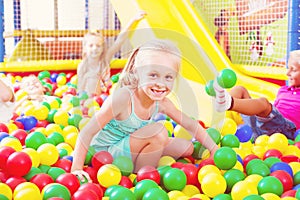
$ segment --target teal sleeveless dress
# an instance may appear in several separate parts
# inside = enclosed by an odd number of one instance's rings
[[[142,120],[135,114],[134,109],[134,102],[133,95],[132,91],[128,89],[130,91],[131,101],[131,108],[132,108],[130,116],[125,120],[119,120],[113,119],[108,123],[105,126],[100,132],[95,135],[90,145],[97,151],[95,152],[102,151],[108,151],[115,159],[119,156],[126,156],[132,159],[131,154],[129,139],[131,134],[137,130],[149,124],[154,123],[154,118],[158,111],[158,101],[156,104],[155,110],[149,120]]]

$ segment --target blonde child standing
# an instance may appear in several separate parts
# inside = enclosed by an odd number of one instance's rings
[[[185,139],[168,137],[168,132],[162,123],[154,122],[153,117],[158,113],[162,113],[168,116],[187,130],[191,135],[208,149],[213,156],[218,147],[200,124],[179,110],[167,96],[172,92],[173,86],[180,69],[181,60],[179,51],[175,45],[170,41],[157,39],[148,42],[135,50],[131,55],[120,77],[120,87],[115,90],[106,100],[99,111],[92,117],[87,125],[81,130],[76,143],[71,171],[82,179],[85,177],[89,178],[88,174],[82,170],[86,154],[90,145],[94,147],[96,151],[104,150],[110,152],[115,158],[122,155],[131,158],[134,164],[136,173],[142,167],[146,165],[157,166],[159,160],[162,156],[166,155],[174,157],[175,159],[191,155],[194,151],[192,142]]]
[[[83,49],[82,62],[78,66],[77,70],[78,80],[78,92],[86,91],[89,96],[94,94],[98,95],[106,91],[109,84],[110,76],[110,61],[113,57],[115,53],[119,51],[126,40],[128,36],[130,30],[144,17],[146,13],[141,10],[129,23],[121,32],[112,46],[108,48],[106,45],[104,38],[101,33],[88,33],[84,36],[83,41]]]
[[[288,138],[293,140],[296,129],[300,129],[300,120],[299,116],[300,110],[300,50],[291,51],[289,56],[287,73],[288,79],[288,85],[280,87],[273,105],[267,99],[263,97],[255,99],[252,99],[248,91],[242,86],[236,86],[228,92],[218,85],[217,81],[214,81],[214,88],[216,92],[216,107],[217,111],[222,112],[228,110],[235,111],[242,114],[244,122],[252,127],[254,139],[261,135],[265,134],[270,135],[274,133],[283,133]]]

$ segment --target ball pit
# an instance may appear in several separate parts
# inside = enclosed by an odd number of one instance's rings
[[[193,141],[194,147],[193,157],[175,159],[169,156],[162,156],[157,167],[146,166],[136,173],[133,172],[133,163],[128,157],[113,158],[107,151],[96,152],[91,147],[86,158],[84,170],[89,174],[93,182],[81,182],[77,177],[70,173],[72,161],[72,155],[79,132],[86,124],[95,111],[99,110],[108,94],[90,97],[85,93],[76,94],[76,84],[77,78],[75,74],[63,74],[44,71],[37,75],[44,85],[49,89],[53,97],[37,104],[27,101],[22,104],[9,123],[0,123],[0,199],[12,199],[21,200],[26,199],[71,200],[88,199],[103,200],[107,199],[150,200],[154,199],[169,200],[183,199],[194,200],[204,199],[225,200],[280,199],[295,199],[300,198],[300,144],[299,129],[295,133],[295,140],[288,140],[282,133],[277,133],[270,136],[264,135],[252,140],[252,133],[249,127],[238,123],[232,118],[226,116],[222,122],[215,127],[205,127],[207,132],[220,147],[213,158],[209,158],[209,153],[199,142]],[[179,137],[187,139],[191,139],[183,129],[165,115],[161,114],[154,119],[164,124],[169,133],[169,137]],[[16,86],[16,98],[26,95]],[[236,81],[222,85],[226,88],[231,87]],[[207,91],[214,93],[208,86]],[[225,83],[225,78],[219,79]],[[231,76],[229,71],[226,78]]]

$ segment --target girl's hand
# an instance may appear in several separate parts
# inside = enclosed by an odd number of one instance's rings
[[[145,11],[141,10],[142,11],[139,11],[137,15],[134,17],[134,21],[138,21],[144,18],[147,14]]]
[[[71,172],[73,174],[77,176],[81,182],[85,182],[87,179],[89,183],[92,183],[92,181],[88,173],[82,170],[75,170]]]

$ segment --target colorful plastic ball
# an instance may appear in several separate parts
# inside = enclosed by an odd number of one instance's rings
[[[50,138],[54,141],[55,145],[54,143],[55,146],[61,143],[65,142],[64,138],[62,134],[57,132],[54,132],[50,134],[50,136],[49,134],[47,138],[49,139]]]
[[[137,183],[134,188],[134,194],[137,200],[141,200],[146,192],[150,190],[150,189],[157,188],[158,188],[158,184],[152,180],[148,179],[143,179],[145,180],[142,180],[138,182]]]
[[[59,153],[57,148],[52,144],[46,143],[47,144],[42,144],[39,148],[38,146],[37,152],[39,153],[40,157],[40,163],[42,164],[51,166],[52,165],[59,159]]]
[[[229,118],[226,117],[219,125],[219,126],[218,130],[219,129],[222,136],[224,136],[228,134],[235,134],[237,130],[237,125],[236,123],[233,119]]]
[[[219,168],[214,165],[208,164],[210,165],[206,165],[201,168],[200,169],[198,173],[198,179],[200,183],[201,183],[203,179],[207,174],[212,173],[221,174],[221,172]]]
[[[210,96],[216,96],[215,90],[214,90],[213,86],[214,80],[210,80],[210,81],[206,83],[205,88],[206,93]]]
[[[283,170],[277,170],[273,172],[269,175],[275,177],[282,183],[283,187],[283,192],[285,192],[292,189],[293,187],[293,177],[287,172]]]
[[[4,169],[6,168],[6,164],[8,157],[13,153],[17,151],[13,148],[9,146],[1,146],[0,149],[0,169]]]
[[[231,196],[228,194],[220,194],[216,196],[212,199],[215,200],[232,200]]]
[[[203,179],[201,183],[201,188],[203,192],[203,193],[212,198],[216,196],[216,195],[223,194],[226,190],[226,181],[224,177],[222,175],[214,173],[209,173],[211,174],[207,174]]]
[[[5,138],[1,140],[0,145],[3,146],[7,146],[11,147],[16,151],[21,151],[22,149],[22,145],[21,143],[17,138],[13,137],[5,137]]]
[[[269,175],[270,174],[270,170],[269,168],[262,160],[258,159],[254,159],[252,160],[248,163],[246,167],[246,171],[247,175],[256,174],[260,175],[264,177]]]
[[[45,135],[43,133],[35,131],[36,132],[32,132],[29,134],[28,135],[25,140],[25,146],[28,148],[32,148],[36,150],[37,149],[43,144],[47,143],[47,139]]]
[[[103,191],[99,184],[93,183],[85,183],[79,186],[81,187],[78,188],[79,192],[81,190],[90,190],[96,193],[97,196],[101,199],[103,196]]]
[[[236,83],[237,79],[237,77],[234,71],[230,69],[226,68],[226,69],[221,70],[217,77],[217,81],[220,86],[224,88],[229,88],[233,87]]]
[[[254,185],[248,182],[244,181],[240,181],[233,185],[231,192],[232,199],[241,200],[246,197],[253,194],[258,194],[258,191],[256,185]]]
[[[293,171],[290,165],[284,162],[278,162],[276,163],[275,163],[271,166],[270,171],[273,172],[279,170],[283,170],[287,172],[292,178],[293,176]]]
[[[176,161],[173,157],[169,156],[162,156],[159,161],[158,166],[164,166],[168,165],[169,166],[176,162]]]
[[[60,86],[65,85],[67,80],[65,76],[61,76],[59,75],[56,79],[56,83]]]
[[[10,135],[6,132],[0,132],[0,143],[2,139],[9,136]]]
[[[88,200],[100,200],[100,199],[94,191],[90,190],[77,190],[79,191],[75,191],[75,192],[72,196],[72,200],[83,200],[81,199]]]
[[[192,138],[191,134],[184,128],[181,126],[180,125],[176,125],[173,131],[173,133],[174,137],[178,138],[182,138],[187,140],[191,140]]]
[[[121,180],[119,184],[120,185],[127,188],[131,189],[133,187],[133,183],[129,177],[127,176],[123,176],[122,175]]]
[[[28,134],[25,130],[19,129],[18,129],[14,131],[9,135],[13,136],[18,139],[21,143],[23,145],[25,144],[25,140]]]
[[[16,187],[17,186],[22,183],[26,182],[26,179],[22,177],[18,176],[12,176],[8,178],[5,183],[6,184],[14,191],[14,190]]]
[[[224,177],[226,181],[227,188],[226,189],[226,193],[230,193],[233,186],[235,184],[240,181],[244,180],[246,176],[245,175],[243,172],[237,169],[231,169],[227,171],[226,171],[223,176],[224,176]]]
[[[126,200],[136,200],[136,199],[132,191],[127,188],[123,187],[118,187],[120,188],[116,188],[111,194],[110,193],[109,200],[121,200],[119,199]]]
[[[7,124],[1,123],[0,124],[0,132],[4,132],[9,133],[9,131],[6,125]]]
[[[223,136],[221,140],[221,145],[222,147],[226,146],[232,148],[238,148],[240,146],[240,142],[237,136],[236,136],[232,134],[228,134],[228,135]]]
[[[49,109],[45,106],[41,104],[36,106],[35,107],[33,111],[33,116],[38,120],[43,120],[47,119],[49,113]]]
[[[7,199],[11,200],[13,195],[12,190],[8,185],[4,183],[0,183],[0,194],[1,194],[7,198]]]
[[[60,197],[64,199],[71,199],[71,195],[68,189],[64,186],[58,183],[51,183],[47,185],[43,188],[41,195],[42,193],[43,199],[48,199],[52,197]]]
[[[30,130],[35,127],[38,121],[36,118],[37,117],[31,116],[25,116],[23,120],[24,130],[28,130],[26,131]]]
[[[76,126],[74,127],[79,127],[79,124],[82,119],[82,116],[78,114],[72,114],[68,119],[68,124],[71,125]]]
[[[214,162],[215,164],[219,169],[226,170],[230,169],[236,164],[237,160],[237,155],[233,149],[229,147],[221,147],[215,152],[214,157]]]
[[[27,174],[30,170],[32,166],[32,162],[30,158],[26,153],[22,152],[15,152],[11,154],[10,154],[7,160],[5,169],[6,167],[7,172],[13,176],[23,176]]]
[[[217,129],[210,127],[211,128],[207,128],[206,131],[216,144],[219,144],[221,139],[221,135],[219,131]]]
[[[235,136],[237,136],[240,142],[248,142],[252,137],[253,133],[252,129],[249,125],[245,124],[241,125],[239,125],[236,131]]]
[[[268,149],[276,149],[282,152],[283,154],[287,148],[289,144],[288,145],[288,140],[286,136],[280,133],[275,133],[273,134],[269,137],[269,138],[267,146]]]
[[[50,74],[51,75],[49,71],[45,70],[38,73],[38,79],[41,80],[45,78],[50,78]]]
[[[282,162],[281,161],[279,158],[271,156],[272,157],[269,157],[265,159],[264,158],[264,162],[270,169],[272,165],[278,162]]]
[[[263,156],[263,160],[264,160],[269,157],[274,157],[281,158],[283,154],[278,150],[276,149],[270,149],[266,151]]]
[[[145,200],[154,200],[152,199],[159,200],[169,200],[168,194],[163,190],[159,188],[153,188],[149,190],[148,190],[144,195],[142,199]]]
[[[259,195],[255,194],[250,195],[246,196],[243,200],[264,200],[264,198]]]
[[[275,177],[271,176],[265,176],[267,177],[263,177],[259,182],[257,186],[258,192],[261,195],[265,193],[273,193],[279,196],[283,193],[283,186],[281,182]]]
[[[39,168],[35,167],[31,167],[30,171],[24,176],[23,177],[28,181],[30,181],[31,178],[36,175],[42,173],[42,172]]]
[[[181,191],[186,185],[187,181],[187,178],[185,174],[182,170],[175,168],[171,168],[173,169],[169,169],[164,175],[162,179],[163,186],[169,191],[173,190],[177,190]]]
[[[134,166],[132,161],[129,157],[125,156],[119,156],[115,158],[112,164],[113,164],[120,169],[121,173],[123,176],[127,176],[131,174],[133,172]]]
[[[108,187],[114,185],[119,184],[119,183],[121,179],[121,173],[120,169],[115,166],[116,165],[110,164],[106,164],[99,168],[99,169],[97,173],[97,178],[100,185],[107,188]]]
[[[54,182],[53,178],[49,175],[44,173],[39,173],[41,174],[38,174],[34,176],[30,179],[30,182],[36,185],[40,190],[41,192],[43,188],[47,185],[51,183],[55,183]]]
[[[46,119],[48,122],[53,123],[54,121],[54,115],[56,114],[57,110],[58,109],[51,109],[48,114],[47,118]]]
[[[80,182],[78,178],[77,179],[76,175],[69,173],[64,173],[66,174],[62,174],[57,177],[56,182],[57,183],[61,183],[59,184],[64,185],[70,192],[72,196],[76,191],[77,191],[80,186]]]
[[[198,174],[198,169],[195,165],[191,164],[185,164],[181,169],[185,174],[187,178],[187,183],[185,184],[190,185],[199,185]]]
[[[145,179],[149,179],[154,181],[158,184],[160,184],[161,179],[160,175],[158,171],[155,167],[148,165],[146,165],[142,167],[138,170],[136,179],[138,182]]]
[[[53,121],[57,124],[61,125],[66,126],[68,125],[68,121],[69,115],[66,111],[60,110],[58,110],[54,115]]]
[[[68,160],[69,159],[61,158],[63,159],[59,159],[54,165],[51,166],[56,167],[58,167],[62,169],[67,172],[70,172],[72,164],[72,161]]]

